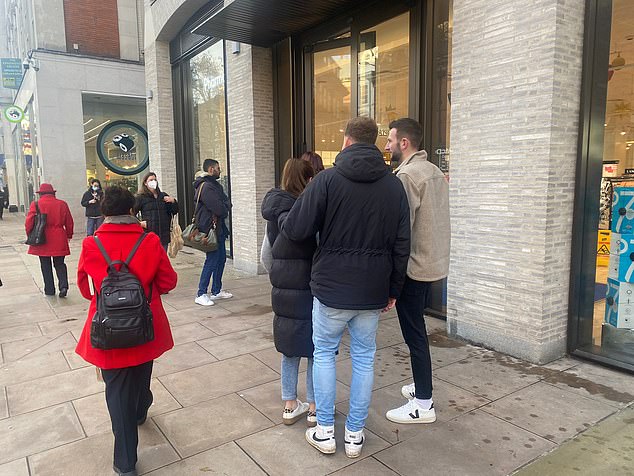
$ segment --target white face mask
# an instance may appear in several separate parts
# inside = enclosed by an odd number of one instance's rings
[[[153,190],[157,189],[158,183],[156,180],[151,180],[147,182],[148,189],[149,188]]]
[[[100,187],[97,185],[93,185],[92,188],[92,190],[97,191],[98,191]]]

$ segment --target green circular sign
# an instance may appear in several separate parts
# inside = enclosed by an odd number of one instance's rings
[[[102,163],[110,170],[120,175],[128,176],[137,174],[149,166],[149,150],[147,133],[143,127],[131,121],[120,120],[109,123],[98,135],[96,146],[98,155]]]
[[[24,116],[24,110],[17,106],[13,105],[5,108],[4,113],[6,119],[10,122],[15,123],[19,123],[23,120]]]

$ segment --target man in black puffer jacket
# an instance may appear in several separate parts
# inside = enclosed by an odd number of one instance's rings
[[[350,394],[350,408],[346,423],[345,450],[348,457],[359,457],[364,439],[363,431],[371,398],[376,335],[379,313],[393,308],[404,283],[410,248],[409,206],[403,186],[386,165],[380,150],[374,145],[378,131],[376,123],[370,118],[360,117],[350,120],[346,128],[343,149],[336,159],[334,167],[317,175],[294,205],[282,226],[282,232],[291,240],[300,241],[319,233],[319,245],[313,260],[310,289],[315,297],[313,305],[314,380],[318,426],[307,430],[306,438],[309,443],[323,453],[334,453],[336,449],[334,436],[335,354],[346,326],[351,336],[352,378]]]

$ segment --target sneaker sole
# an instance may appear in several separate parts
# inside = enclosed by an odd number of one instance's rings
[[[361,452],[357,453],[358,454],[350,453],[347,450],[346,452],[346,456],[351,459],[355,459],[359,457],[361,454]]]
[[[195,301],[195,304],[205,307],[209,307],[214,305],[216,303],[212,302],[208,304],[202,304]]]
[[[221,297],[215,296],[212,298],[211,297],[210,295],[211,300],[212,299],[216,300],[225,299],[229,299],[233,298],[233,296],[229,297]]]
[[[311,439],[308,435],[309,434],[305,434],[305,438],[308,443],[323,454],[334,454],[336,451],[336,446],[333,448],[323,448],[317,445],[318,444]]]
[[[304,412],[302,413],[301,413],[292,418],[289,418],[283,417],[283,423],[286,425],[291,425],[295,423],[299,420],[303,418],[306,414],[308,412]]]
[[[433,423],[436,421],[436,417],[430,418],[421,418],[414,420],[400,421],[390,417],[387,414],[385,418],[392,422],[400,424],[426,424]]]

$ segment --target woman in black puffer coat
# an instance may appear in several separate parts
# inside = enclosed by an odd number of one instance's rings
[[[280,233],[279,227],[297,199],[315,174],[309,162],[297,159],[288,159],[283,170],[281,189],[271,189],[264,198],[262,205],[262,215],[267,221],[267,230],[264,249],[268,240],[272,257],[269,272],[270,281],[273,286],[271,300],[274,313],[273,330],[275,346],[282,355],[281,369],[282,399],[285,404],[282,421],[289,426],[307,414],[307,426],[316,426],[316,418],[312,374],[313,347],[312,338],[312,296],[309,284],[310,280],[312,260],[316,247],[316,239],[312,238],[303,242],[292,242]],[[301,357],[308,358],[307,381],[307,404],[297,400],[297,386],[299,365]]]
[[[159,188],[157,178],[155,172],[149,172],[143,178],[142,184],[135,198],[134,215],[141,214],[142,225],[149,232],[153,232],[159,236],[163,247],[167,252],[167,248],[170,241],[171,223],[172,217],[178,213],[179,209],[177,201]]]

